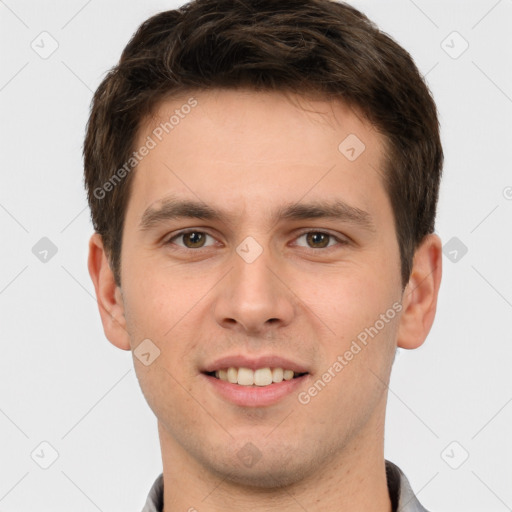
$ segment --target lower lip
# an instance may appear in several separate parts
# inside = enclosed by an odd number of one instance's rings
[[[309,374],[286,381],[286,380],[266,386],[245,386],[231,383],[206,374],[201,374],[213,387],[215,391],[225,399],[239,406],[252,407],[260,407],[275,404],[286,396],[291,394],[304,384]]]

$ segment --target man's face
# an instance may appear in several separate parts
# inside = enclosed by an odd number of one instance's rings
[[[394,355],[400,314],[396,305],[401,300],[400,259],[391,206],[382,182],[383,145],[381,136],[345,105],[300,100],[307,112],[276,93],[218,90],[194,94],[197,106],[181,109],[189,97],[161,104],[156,117],[141,129],[135,148],[145,145],[148,135],[157,143],[142,160],[135,171],[123,232],[121,282],[125,317],[132,350],[148,338],[161,352],[148,367],[134,357],[134,363],[143,393],[159,421],[161,441],[182,460],[190,460],[213,473],[246,484],[272,486],[297,481],[373,444],[380,434],[384,419],[387,383]],[[264,355],[284,358],[289,366],[308,372],[304,377],[264,387],[226,383],[205,372],[225,369],[227,363],[215,363],[228,356],[245,358],[248,366]],[[221,218],[176,217],[150,221],[149,211],[162,213],[163,201],[171,198],[175,201],[191,201],[222,214]],[[344,204],[338,217],[316,216],[305,206]],[[180,109],[180,120],[161,141],[151,132],[168,119]],[[262,362],[262,368],[282,365]],[[145,212],[146,228],[140,225]]]

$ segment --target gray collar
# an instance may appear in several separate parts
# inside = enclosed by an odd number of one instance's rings
[[[414,493],[407,478],[398,466],[387,460],[385,462],[388,488],[392,505],[393,512],[429,512],[420,503]]]

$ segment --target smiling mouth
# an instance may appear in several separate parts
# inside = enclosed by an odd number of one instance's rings
[[[307,372],[300,373],[281,368],[262,368],[255,370],[243,367],[238,368],[234,367],[230,367],[214,371],[208,372],[204,372],[204,374],[215,378],[224,381],[242,386],[253,387],[262,387],[280,383],[281,382],[296,379],[308,374]]]

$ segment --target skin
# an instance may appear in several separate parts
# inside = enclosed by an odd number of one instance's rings
[[[289,95],[295,102],[276,92],[211,90],[194,94],[199,104],[138,164],[126,213],[121,256],[121,288],[116,287],[99,234],[90,237],[88,266],[95,288],[105,335],[117,348],[133,351],[147,337],[160,349],[160,356],[147,367],[134,357],[134,366],[144,395],[157,418],[163,461],[165,511],[318,511],[333,510],[391,512],[384,464],[384,426],[388,384],[396,348],[415,349],[423,343],[434,320],[441,275],[441,241],[437,235],[428,235],[416,251],[410,282],[402,290],[399,251],[391,206],[382,182],[383,138],[352,109],[342,104]],[[310,373],[299,391],[307,390],[351,345],[361,331],[375,323],[396,302],[403,309],[305,406],[293,392],[271,407],[240,407],[220,398],[200,373],[200,368],[226,354],[278,354],[307,365]],[[304,203],[317,199],[339,199],[370,214],[373,230],[346,220],[319,219],[268,221],[268,214],[286,203]],[[142,214],[150,206],[157,208],[168,194],[201,201],[214,208],[227,210],[235,219],[225,222],[197,219],[168,220],[147,231],[138,229]],[[154,116],[141,125],[136,146],[140,147],[156,126],[187,101],[188,97],[164,101]],[[355,161],[349,161],[337,148],[349,134],[355,134],[367,147]],[[260,256],[250,264],[240,257],[235,248],[249,235],[264,249]],[[247,468],[236,454],[250,441],[262,456],[257,463]],[[186,237],[169,238],[187,227],[210,235],[199,249]],[[325,243],[301,234],[306,228],[334,235]]]

